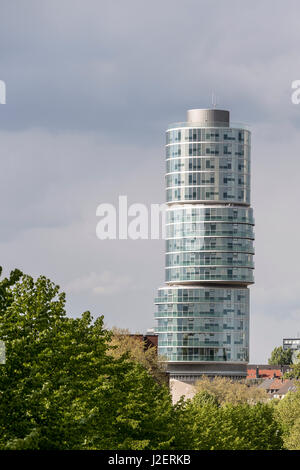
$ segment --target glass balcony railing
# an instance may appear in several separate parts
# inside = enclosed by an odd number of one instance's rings
[[[226,317],[226,319],[228,319],[238,317],[242,317],[248,315],[245,311],[240,313],[236,312],[224,313],[217,313],[219,312],[213,313],[208,311],[204,312],[182,312],[174,311],[172,312],[167,311],[163,312],[155,312],[155,318],[170,318],[174,317],[179,318],[202,318],[200,317],[207,318],[222,318]]]
[[[177,253],[195,251],[199,252],[200,251],[206,252],[204,251],[213,252],[220,252],[241,253],[245,253],[253,255],[255,254],[255,251],[253,247],[229,247],[225,245],[215,246],[211,247],[207,245],[206,246],[204,245],[200,247],[193,245],[191,246],[186,246],[182,247],[180,246],[168,247],[166,254],[174,253],[175,252]]]
[[[172,361],[186,361],[190,362],[195,361],[221,362],[225,362],[230,359],[226,359],[226,357],[213,356],[193,355],[188,355],[188,356],[177,354],[164,354],[164,356],[167,360]],[[239,362],[242,360],[238,360]],[[235,361],[231,361],[229,362],[233,362]]]
[[[193,333],[194,332],[198,333],[202,333],[213,332],[211,333],[218,332],[229,331],[233,332],[235,331],[239,332],[243,329],[241,328],[229,327],[230,326],[224,327],[206,327],[196,326],[193,328],[191,327],[170,326],[166,327],[158,327],[154,328],[155,333],[172,332],[177,333],[177,332],[181,333],[182,332],[189,332]]]
[[[177,268],[183,266],[203,267],[204,266],[222,266],[229,267],[233,266],[236,267],[241,267],[254,268],[254,262],[252,261],[244,261],[234,260],[230,261],[226,260],[213,260],[209,261],[201,260],[195,260],[193,261],[179,261],[178,264],[173,264],[167,263],[166,267],[164,268],[168,269]]]
[[[217,282],[222,281],[231,282],[254,283],[253,275],[231,275],[233,276],[225,275],[215,275],[211,274],[205,275],[200,274],[190,275],[182,275],[178,273],[173,273],[167,270],[168,275],[166,281],[168,283],[173,283],[171,282],[177,283],[191,281],[210,281]]]
[[[183,223],[199,223],[204,222],[202,223],[217,222],[241,223],[246,223],[252,225],[254,225],[254,218],[249,218],[243,217],[239,218],[227,217],[213,217],[207,218],[199,216],[193,216],[189,217],[179,217],[176,219],[168,219],[166,225],[176,224]]]
[[[252,230],[246,231],[228,230],[218,231],[200,230],[194,229],[186,230],[179,228],[177,229],[172,226],[166,226],[166,239],[180,238],[197,236],[210,237],[214,238],[218,236],[223,237],[237,237],[248,238],[254,240],[254,233]]]
[[[238,122],[232,122],[231,121],[229,125],[227,125],[226,126],[224,122],[212,121],[213,122],[206,121],[208,122],[178,122],[169,124],[168,129],[168,130],[172,129],[181,128],[218,128],[218,130],[224,128],[225,130],[230,129],[238,129],[250,131],[250,127],[244,123]]]
[[[159,341],[158,347],[217,347],[219,348],[225,346],[229,347],[232,345],[222,341],[210,341],[210,342],[192,341],[186,342],[182,341]]]
[[[182,361],[189,362],[199,362],[203,361],[208,362],[235,362],[239,363],[244,362],[248,362],[248,357],[237,357],[239,358],[227,356],[222,357],[218,356],[214,356],[192,355],[184,355],[178,354],[174,353],[176,354],[166,354],[162,355],[166,358],[166,360],[174,362],[184,362]]]
[[[229,302],[230,304],[239,305],[248,303],[247,299],[243,298],[239,300],[234,299],[211,297],[205,298],[207,297],[199,297],[185,296],[183,297],[175,295],[170,296],[166,295],[167,296],[160,296],[155,298],[155,303],[171,303],[169,304],[176,303],[197,303],[201,302],[209,304],[213,303],[222,303]]]

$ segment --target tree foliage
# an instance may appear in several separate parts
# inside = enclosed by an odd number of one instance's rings
[[[173,412],[170,394],[166,387],[159,386],[142,365],[128,360],[127,356],[122,355],[117,358],[110,354],[111,333],[103,328],[103,316],[93,322],[90,313],[86,311],[79,319],[67,318],[65,310],[65,295],[59,292],[59,288],[43,276],[34,281],[30,276],[21,276],[21,272],[14,272],[9,279],[4,279],[0,284],[1,301],[0,308],[0,337],[6,344],[6,364],[0,367],[0,448],[5,449],[85,449],[114,449],[159,448],[172,443],[173,438]]]
[[[156,347],[145,348],[145,342],[135,336],[131,335],[129,331],[125,329],[121,329],[114,327],[112,330],[111,345],[114,347],[110,350],[112,355],[117,358],[125,354],[128,354],[128,360],[136,362],[142,365],[155,379],[158,383],[167,384],[168,380],[166,372],[166,365],[162,358],[158,356]]]
[[[284,448],[292,450],[300,450],[300,389],[296,392],[289,392],[283,399],[279,401],[276,407],[276,411],[278,420],[281,423],[283,432]]]
[[[16,270],[0,282],[0,339],[6,344],[6,363],[0,366],[0,449],[137,449],[169,449],[276,449],[281,447],[280,430],[273,414],[273,406],[258,402],[261,397],[251,395],[244,385],[233,393],[232,385],[227,382],[205,389],[200,388],[193,400],[181,400],[173,406],[169,390],[161,378],[160,362],[153,355],[154,351],[145,352],[141,342],[128,343],[128,336],[104,329],[102,315],[94,321],[89,312],[85,312],[78,318],[67,317],[65,309],[65,295],[54,283],[42,276],[36,280]],[[295,431],[298,425],[295,420]]]
[[[282,346],[278,347],[275,347],[271,354],[270,359],[269,357],[268,364],[271,365],[278,365],[282,366],[292,364],[292,350],[290,349],[284,350]]]
[[[222,405],[226,403],[238,404],[263,402],[267,400],[267,394],[265,390],[258,388],[254,386],[250,386],[244,382],[235,381],[224,377],[216,377],[212,380],[208,376],[203,376],[200,380],[196,382],[196,391],[199,392],[206,391],[212,396]]]
[[[186,412],[189,416],[188,424],[190,434],[193,434],[193,448],[199,450],[258,450],[281,449],[282,445],[281,430],[274,416],[274,412],[273,407],[265,403],[259,403],[251,405],[246,403],[226,403],[222,405],[217,401],[215,395],[210,394],[206,391],[200,391],[194,396],[193,400],[189,401],[186,408]]]
[[[296,361],[295,363],[290,365],[289,370],[284,374],[284,378],[291,379],[300,379],[300,361],[299,363],[300,357],[300,353],[298,353],[296,357]]]

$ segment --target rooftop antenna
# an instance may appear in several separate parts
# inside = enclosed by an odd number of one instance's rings
[[[212,107],[215,108],[216,108],[217,104],[217,97],[215,93],[213,91],[212,93]]]

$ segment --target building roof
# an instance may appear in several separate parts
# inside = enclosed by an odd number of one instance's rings
[[[287,365],[282,366],[280,365],[258,364],[248,364],[247,369],[247,378],[249,379],[260,378],[279,378],[291,367]]]
[[[264,369],[281,369],[282,366],[281,365],[277,365],[261,364],[248,364],[247,367],[249,369],[257,369],[255,368]]]
[[[259,369],[253,368],[247,368],[247,378],[252,378],[250,379],[257,378],[269,378],[280,377],[282,376],[282,372],[280,368],[274,368],[274,366],[271,368],[265,369],[263,365],[263,368],[257,368]]]
[[[140,334],[130,334],[131,337],[134,337],[142,341],[144,341],[145,349],[149,349],[151,347],[157,347],[158,345],[158,335],[156,334],[148,334],[144,335]]]
[[[259,386],[258,384],[258,388],[261,388],[265,390],[275,398],[283,397],[285,395],[290,391],[296,391],[297,389],[297,382],[300,383],[299,381],[292,380],[288,379],[279,379],[275,378],[273,379],[265,379]]]
[[[293,380],[287,380],[289,379],[285,380],[281,387],[280,386],[279,390],[274,393],[274,397],[276,395],[280,396],[285,395],[290,391],[296,391],[297,389],[297,385],[295,381]]]
[[[283,383],[284,383],[282,379],[274,379],[270,384],[268,388],[270,391],[275,390],[273,391],[277,390],[276,391],[280,389],[283,385]]]
[[[274,380],[275,379],[266,378],[268,379],[265,379],[262,383],[258,385],[258,388],[262,388],[263,389],[268,390],[270,385],[271,385]]]

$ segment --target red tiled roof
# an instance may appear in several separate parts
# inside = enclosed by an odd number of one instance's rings
[[[259,378],[273,378],[275,374],[276,377],[282,377],[282,373],[281,369],[273,368],[275,369],[258,369],[258,372]],[[256,378],[256,369],[253,368],[249,369],[248,367],[247,372],[247,378]]]
[[[290,391],[296,391],[297,389],[297,381],[287,379],[286,381],[285,379],[278,391],[277,391],[273,394],[283,395],[287,394]]]
[[[284,382],[280,379],[274,379],[274,381],[269,385],[268,390],[278,390],[283,386]]]

